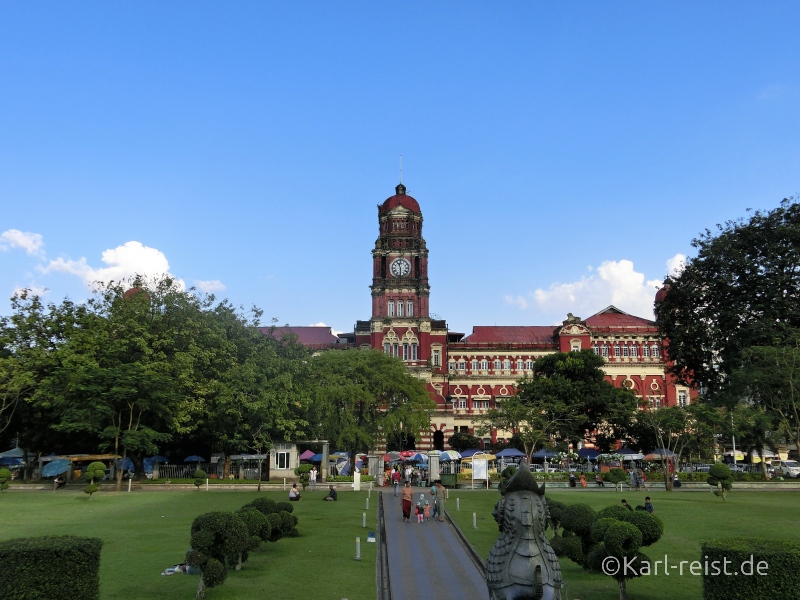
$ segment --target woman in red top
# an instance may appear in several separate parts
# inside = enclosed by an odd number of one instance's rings
[[[402,490],[402,506],[403,522],[410,522],[413,493],[410,482],[406,481],[405,485]]]

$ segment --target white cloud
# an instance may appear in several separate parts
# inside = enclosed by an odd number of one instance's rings
[[[222,282],[218,280],[195,280],[194,282],[197,288],[198,288],[205,293],[211,293],[225,290],[226,286]]]
[[[546,289],[540,288],[526,295],[505,295],[505,302],[525,310],[530,308],[552,315],[565,315],[568,311],[585,318],[610,305],[614,305],[626,312],[645,318],[652,319],[655,293],[663,283],[661,279],[647,280],[644,274],[636,271],[632,261],[624,259],[617,261],[605,261],[595,269],[589,269],[591,275],[585,275],[576,281],[565,283],[555,282]],[[681,269],[686,257],[679,254],[666,261],[667,271],[672,274],[676,269]]]
[[[15,295],[19,294],[25,290],[31,295],[35,295],[41,297],[39,298],[43,297],[49,292],[48,288],[36,285],[37,284],[31,284],[24,287],[16,287],[13,292],[14,296]]]
[[[41,256],[43,255],[43,239],[41,234],[29,232],[25,232],[15,229],[9,229],[0,234],[0,250],[6,251],[12,248],[19,248],[25,250],[26,254]]]
[[[323,322],[319,322],[315,323],[312,323],[307,326],[311,327],[329,327],[331,326],[328,326]],[[343,331],[337,330],[335,328],[331,327],[332,334],[336,335],[340,335],[339,334],[343,333]]]
[[[78,260],[69,260],[61,258],[51,261],[40,270],[44,273],[61,272],[79,276],[86,285],[91,287],[95,282],[123,281],[136,275],[141,275],[151,277],[158,277],[169,273],[169,264],[164,254],[157,249],[145,246],[136,241],[131,241],[112,249],[105,250],[101,256],[101,260],[108,266],[99,268],[91,267],[83,257]],[[181,279],[176,279],[176,283],[182,288],[186,287]]]
[[[670,276],[678,276],[684,270],[686,262],[686,255],[678,253],[667,261],[667,274]]]

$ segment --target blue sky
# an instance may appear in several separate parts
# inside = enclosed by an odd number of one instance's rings
[[[430,255],[431,311],[448,320],[451,330],[469,332],[473,325],[538,325],[560,322],[569,311],[584,318],[610,304],[649,318],[656,285],[683,255],[692,255],[691,238],[717,223],[747,215],[746,208],[771,208],[800,190],[800,5],[796,2],[435,2],[146,2],[0,2],[0,295],[6,299],[23,286],[45,292],[48,300],[86,299],[91,280],[164,272],[244,306],[257,305],[283,325],[327,324],[342,332],[370,316],[371,251],[378,233],[376,205],[394,193],[402,154],[404,184],[421,205]]]

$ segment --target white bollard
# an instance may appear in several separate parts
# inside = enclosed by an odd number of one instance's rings
[[[473,525],[473,529],[477,529],[477,525],[476,514],[474,511],[472,517]]]
[[[362,514],[362,527],[366,528],[366,512],[365,512],[363,513]]]
[[[370,497],[366,498],[366,510],[369,510],[369,498]]]
[[[283,478],[283,489],[285,492],[286,488],[286,478]]]
[[[360,537],[356,537],[356,555],[355,560],[360,561],[361,559],[361,554]]]
[[[209,480],[207,477],[206,482],[206,491],[209,491]]]
[[[460,511],[460,498],[456,498],[456,503],[457,511]]]
[[[449,488],[445,488],[445,498],[448,499],[449,499]]]
[[[128,493],[132,492],[131,491],[131,487],[132,481],[129,477],[128,482]]]
[[[371,496],[371,489],[372,488],[368,489],[368,498],[372,497]]]

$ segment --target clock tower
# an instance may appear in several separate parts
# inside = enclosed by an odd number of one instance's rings
[[[389,320],[402,319],[425,318],[429,317],[429,287],[427,273],[428,250],[422,235],[423,220],[419,205],[414,198],[406,194],[406,187],[401,183],[396,188],[396,194],[378,206],[379,235],[372,253],[373,258],[372,299],[372,319]]]

